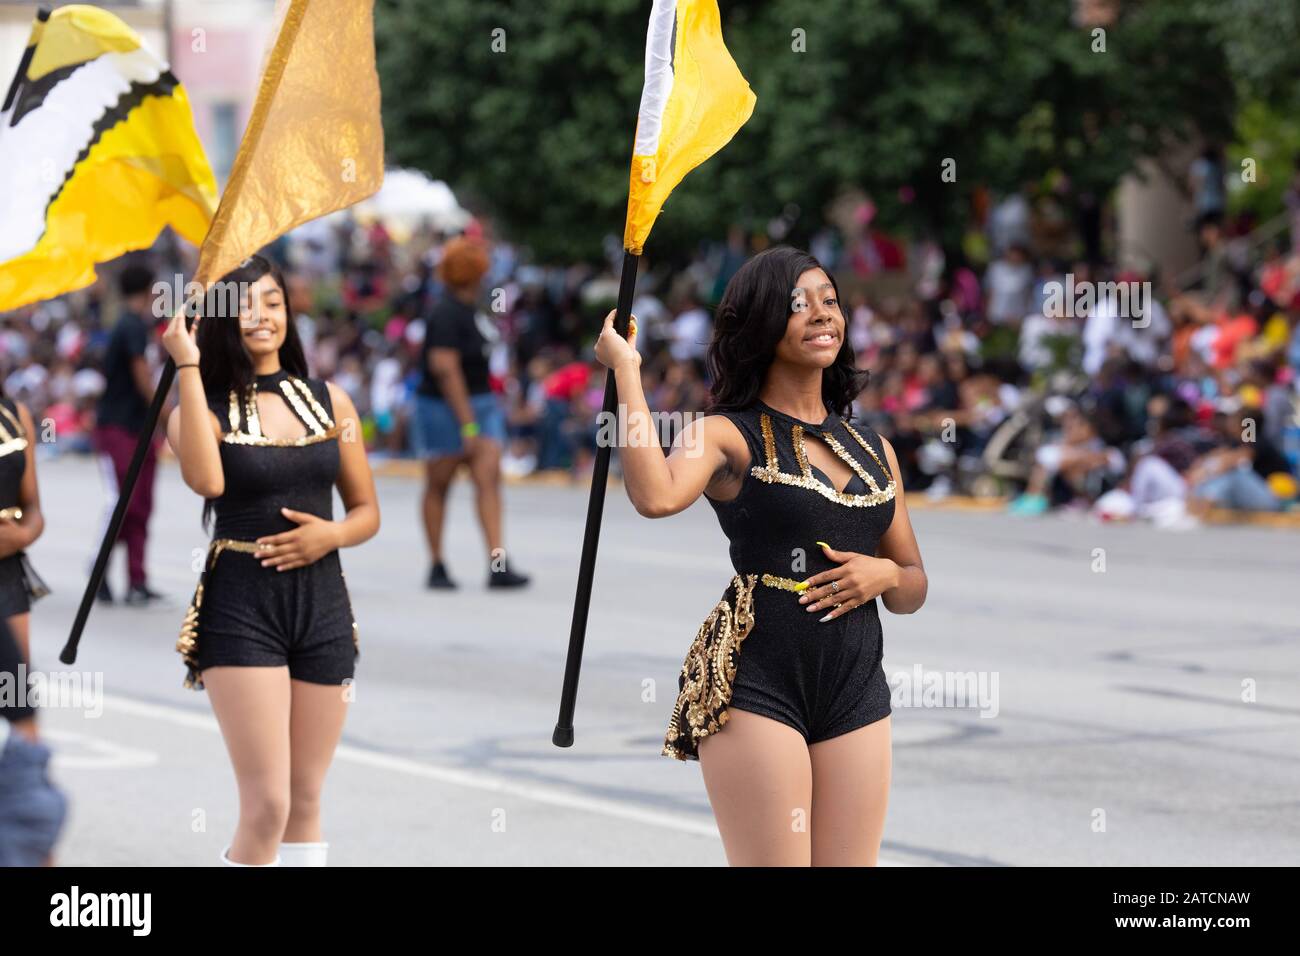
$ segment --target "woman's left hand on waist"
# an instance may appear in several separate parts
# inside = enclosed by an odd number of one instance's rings
[[[282,514],[299,526],[284,533],[259,537],[256,542],[264,548],[259,557],[263,567],[274,567],[280,571],[290,570],[312,564],[341,546],[341,528],[337,522],[308,513],[281,508]]]
[[[853,552],[840,552],[823,545],[824,552],[830,559],[840,562],[838,566],[808,578],[808,587],[798,600],[810,612],[827,608],[831,609],[820,621],[829,621],[871,601],[899,583],[900,566],[891,560]]]

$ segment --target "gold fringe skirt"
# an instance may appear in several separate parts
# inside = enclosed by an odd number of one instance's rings
[[[757,574],[735,574],[722,597],[699,628],[686,656],[679,677],[679,694],[675,703],[661,754],[680,760],[698,760],[698,742],[718,730],[726,723],[742,643],[754,627],[753,591],[758,579]]]
[[[261,549],[256,542],[225,538],[211,540],[207,554],[205,564],[191,602],[185,615],[175,649],[180,653],[187,669],[183,687],[200,690],[205,687],[198,666],[197,654],[198,648],[198,623],[204,588],[208,575],[222,551],[227,549],[254,554]]]

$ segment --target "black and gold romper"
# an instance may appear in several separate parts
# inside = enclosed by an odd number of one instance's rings
[[[877,599],[821,624],[826,609],[811,613],[798,602],[800,581],[835,566],[816,542],[824,541],[834,550],[875,555],[881,538],[893,521],[895,485],[879,435],[863,424],[852,424],[831,412],[820,424],[805,422],[758,402],[743,410],[723,412],[745,436],[751,452],[751,466],[736,497],[728,502],[708,498],[729,541],[734,574],[722,597],[700,627],[679,674],[679,690],[661,753],[681,760],[698,759],[698,741],[722,728],[732,707],[766,716],[796,728],[810,745],[851,731],[891,715],[890,690],[882,668],[883,639]],[[841,492],[807,459],[806,441],[821,440],[852,468],[853,476]]]
[[[30,438],[25,434],[15,403],[7,397],[0,397],[0,515],[17,521],[22,518],[21,487],[26,470],[26,452]],[[0,617],[4,618],[28,612],[32,601],[48,594],[50,590],[36,573],[24,551],[0,559]]]
[[[202,689],[201,671],[212,666],[288,666],[291,678],[322,684],[340,684],[353,677],[358,648],[357,630],[337,549],[309,565],[285,571],[262,566],[255,539],[292,530],[298,525],[280,513],[283,507],[333,520],[333,493],[340,466],[339,427],[334,421],[327,383],[316,378],[301,379],[282,371],[257,377],[246,393],[208,402],[222,424],[221,456],[225,492],[214,501],[215,526],[202,573],[176,645],[188,669],[185,686]],[[254,390],[278,392],[306,428],[306,436],[295,439],[270,439],[262,433]]]

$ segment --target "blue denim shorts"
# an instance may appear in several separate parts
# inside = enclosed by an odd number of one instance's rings
[[[46,773],[51,751],[43,744],[31,742],[16,732],[11,732],[7,741],[0,745],[0,867],[40,867],[52,851],[63,825],[67,811],[67,798],[51,784]]]
[[[442,399],[417,393],[412,420],[412,446],[417,456],[429,458],[462,453],[463,449],[460,433],[460,424],[450,404]],[[488,392],[470,395],[470,404],[481,435],[504,446],[507,439],[505,410],[501,401],[495,393]]]

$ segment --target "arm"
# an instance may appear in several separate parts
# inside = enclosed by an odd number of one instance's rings
[[[28,547],[38,539],[44,530],[44,521],[40,503],[39,488],[37,477],[35,447],[37,439],[33,420],[30,411],[24,403],[16,403],[20,421],[27,439],[27,446],[24,452],[26,459],[25,468],[19,492],[19,498],[23,513],[20,524],[23,529],[23,538],[20,550]]]
[[[467,386],[461,366],[459,353],[455,348],[435,347],[429,351],[429,364],[430,370],[438,382],[443,394],[462,426],[475,422]]]
[[[811,612],[827,610],[821,621],[832,620],[879,596],[888,610],[900,614],[916,612],[924,602],[928,587],[928,581],[906,507],[899,466],[892,444],[881,438],[895,485],[895,512],[889,528],[881,537],[877,556],[837,551],[823,544],[825,554],[840,565],[808,579],[809,586],[799,600]],[[829,583],[834,580],[839,581],[839,590],[832,596]]]
[[[179,405],[169,414],[167,429],[168,443],[180,461],[183,480],[191,489],[204,498],[217,498],[224,492],[224,478],[219,447],[221,428],[216,416],[209,410],[198,367],[189,367],[200,360],[195,339],[199,318],[188,331],[185,327],[185,316],[182,310],[172,320],[163,336],[163,344],[177,365],[187,365],[177,371]]]
[[[657,441],[640,376],[640,357],[635,347],[636,334],[634,317],[626,340],[613,329],[613,310],[607,316],[596,346],[596,357],[614,372],[620,403],[626,416],[628,443],[620,448],[625,488],[630,500],[640,515],[655,518],[675,514],[689,507],[707,488],[717,493],[734,480],[749,458],[748,446],[734,424],[724,416],[709,416],[693,421],[677,435],[671,453],[666,456]]]
[[[339,533],[337,547],[351,547],[367,541],[377,533],[380,523],[377,495],[363,440],[360,420],[350,396],[333,383],[327,383],[337,421],[341,427],[340,442],[340,473],[337,485],[346,511],[345,517],[338,523]]]
[[[337,485],[347,513],[342,520],[333,521],[308,513],[282,508],[285,517],[299,524],[292,531],[258,538],[258,544],[270,545],[261,565],[283,571],[311,564],[330,552],[362,543],[375,535],[380,523],[377,496],[361,433],[360,422],[352,400],[344,391],[331,383],[327,383],[339,430],[340,469]]]
[[[19,420],[28,443],[23,453],[25,457],[25,467],[19,490],[19,504],[22,510],[22,518],[16,521],[7,518],[0,520],[0,557],[6,557],[24,550],[32,544],[43,532],[44,522],[39,499],[39,488],[37,480],[35,451],[36,435],[32,418],[27,407],[21,403],[16,403]]]
[[[893,562],[898,568],[898,581],[895,586],[882,592],[881,599],[887,609],[896,614],[913,613],[923,605],[928,591],[928,581],[906,505],[900,467],[891,443],[881,437],[891,471],[895,478],[895,514],[889,528],[882,537],[878,551],[879,557]]]

